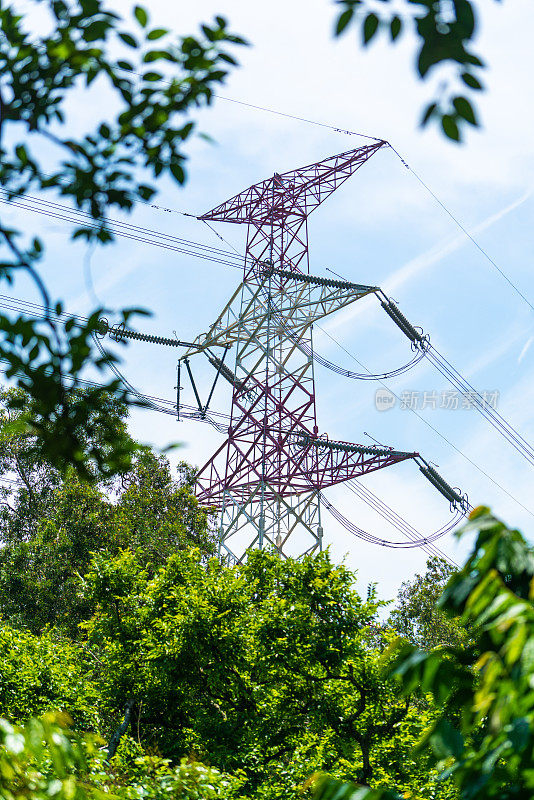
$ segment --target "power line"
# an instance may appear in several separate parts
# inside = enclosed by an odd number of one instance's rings
[[[349,520],[321,494],[321,502],[340,524],[347,530],[358,538],[373,544],[395,549],[407,549],[420,548],[427,544],[431,544],[451,531],[464,516],[463,512],[459,510],[456,511],[450,521],[439,529],[428,535],[420,538],[404,542],[391,541],[374,535],[367,532],[357,526]]]
[[[241,270],[243,263],[243,257],[202,243],[196,242],[116,220],[106,220],[107,226],[115,235],[176,252],[182,253]],[[66,205],[31,197],[16,198],[8,199],[5,191],[0,189],[0,202],[19,208],[73,224],[81,224],[93,230],[99,230],[98,221],[86,213],[71,209]]]
[[[534,512],[528,508],[482,468],[453,443],[427,420],[412,407],[408,406],[407,408],[454,450],[466,461],[489,480],[513,501],[534,518]],[[318,325],[315,325],[362,368],[370,373],[370,370],[352,353],[346,348],[333,336],[325,329]],[[378,383],[395,397],[400,403],[400,397],[382,380],[378,379]]]
[[[522,435],[511,426],[480,394],[431,344],[425,352],[426,357],[430,360],[443,377],[462,392],[469,394],[469,399],[475,407],[490,423],[513,447],[521,455],[532,465],[534,465],[534,449],[531,444],[524,439]]]
[[[404,536],[413,542],[420,540],[424,538],[417,530],[370,490],[361,483],[351,480],[346,482],[346,486],[365,503],[376,512],[384,519],[399,530]],[[420,545],[421,549],[425,551],[428,555],[440,557],[455,566],[459,566],[436,545],[432,543]]]
[[[468,391],[476,409],[489,421],[491,425],[509,441],[519,454],[526,458],[529,463],[534,463],[534,451],[532,447],[513,427],[484,400],[474,388],[434,347],[430,346],[420,352],[421,357],[426,355],[442,375],[454,385],[464,391]],[[389,374],[379,375],[373,373],[360,361],[323,328],[317,323],[317,327],[339,346],[368,373],[369,379],[377,380],[382,386],[391,391],[383,381]],[[302,351],[311,356],[324,366],[348,377],[360,377],[359,373],[352,373],[319,356],[314,355],[311,348],[301,346]],[[526,508],[480,468],[477,468],[526,510]],[[422,417],[423,421],[466,458],[468,458]],[[400,373],[417,362],[414,362],[390,374]],[[273,304],[267,298],[267,303]]]

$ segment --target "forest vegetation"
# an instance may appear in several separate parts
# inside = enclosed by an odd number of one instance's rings
[[[211,518],[192,493],[192,466],[172,467],[166,457],[132,440],[127,427],[127,407],[136,401],[115,378],[84,388],[87,370],[105,375],[117,356],[94,346],[104,309],[96,308],[84,319],[51,298],[39,270],[47,245],[0,220],[0,278],[8,284],[23,272],[40,294],[34,312],[0,314],[0,355],[10,387],[0,397],[0,797],[4,800],[86,800],[90,798],[216,800],[314,798],[318,800],[371,800],[399,798],[466,800],[531,798],[534,794],[534,556],[524,538],[481,507],[474,510],[460,535],[469,537],[470,554],[460,570],[430,559],[425,573],[405,583],[392,605],[371,584],[363,597],[355,588],[356,575],[325,552],[298,560],[282,560],[268,550],[252,552],[245,563],[231,568],[218,562]],[[187,145],[195,133],[195,109],[211,102],[245,42],[220,15],[193,34],[177,35],[153,24],[147,9],[136,5],[128,22],[100,0],[43,0],[37,4],[50,23],[38,31],[24,5],[0,1],[0,183],[8,198],[51,193],[86,215],[72,234],[100,247],[114,242],[109,216],[153,199],[162,175],[182,186],[186,178]],[[386,31],[393,42],[409,28],[418,38],[417,72],[423,78],[442,64],[454,66],[456,82],[428,104],[422,119],[439,123],[445,136],[458,141],[466,125],[477,125],[475,102],[484,64],[471,48],[476,32],[475,5],[468,1],[407,0],[402,19],[391,3],[339,0],[336,35],[360,24],[364,45]],[[113,99],[93,129],[80,130],[70,124],[68,107],[73,91],[88,92],[100,82]],[[140,309],[124,308],[115,311],[117,321],[131,324]]]
[[[464,529],[477,535],[464,568],[455,572],[440,559],[430,559],[425,573],[404,584],[393,606],[381,600],[372,584],[363,598],[355,589],[355,575],[342,564],[333,564],[328,551],[298,560],[284,559],[265,550],[252,552],[245,563],[231,568],[218,561],[209,515],[199,507],[191,489],[191,469],[184,464],[174,471],[165,457],[138,446],[131,468],[119,477],[81,481],[73,469],[64,475],[45,459],[38,437],[14,432],[13,421],[26,410],[19,391],[4,391],[0,430],[0,469],[9,481],[2,490],[0,572],[0,784],[4,798],[179,798],[295,798],[305,794],[319,797],[526,798],[532,790],[533,556],[520,534],[507,528],[483,508],[475,510]],[[104,413],[127,436],[125,406],[108,396]]]

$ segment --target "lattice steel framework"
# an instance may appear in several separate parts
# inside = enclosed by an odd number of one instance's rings
[[[220,554],[232,560],[241,560],[250,547],[274,546],[282,555],[299,555],[321,549],[320,490],[413,457],[418,454],[331,441],[319,436],[316,418],[312,333],[313,323],[377,290],[373,287],[309,276],[307,216],[386,143],[377,142],[262,181],[200,217],[204,220],[246,224],[248,228],[243,281],[207,334],[198,338],[188,354],[217,347],[235,347],[231,420],[227,439],[197,474],[197,495],[201,504],[215,506],[220,514]]]

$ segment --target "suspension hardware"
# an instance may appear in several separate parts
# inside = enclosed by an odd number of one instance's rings
[[[412,325],[392,301],[386,298],[386,301],[381,300],[381,306],[400,329],[412,342],[416,346],[422,349],[426,349],[428,345],[428,340],[426,336]]]
[[[419,468],[422,473],[429,481],[451,504],[456,509],[461,509],[465,514],[469,507],[468,499],[466,495],[461,495],[460,492],[450,486],[432,466],[422,459],[423,464],[419,464]]]

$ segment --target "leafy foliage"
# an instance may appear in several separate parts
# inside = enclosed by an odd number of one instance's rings
[[[40,719],[32,719],[24,727],[16,727],[0,718],[0,789],[2,800],[49,800],[52,796],[58,800],[100,800],[110,796],[92,789],[79,776],[88,770],[85,748],[80,739],[66,730],[67,716],[49,714]]]
[[[470,0],[452,0],[448,3],[432,0],[402,0],[400,5],[389,0],[378,2],[371,0],[335,0],[341,8],[335,27],[335,36],[340,36],[355,22],[361,23],[362,45],[367,46],[382,30],[394,42],[409,30],[417,37],[418,49],[416,68],[419,76],[424,80],[439,66],[449,65],[455,69],[456,76],[454,81],[444,81],[440,84],[439,93],[425,108],[421,123],[424,127],[431,119],[437,121],[446,137],[458,142],[466,125],[479,126],[473,100],[477,93],[484,88],[479,75],[486,65],[471,48],[477,32],[477,16],[475,3]]]
[[[173,765],[171,761],[154,754],[147,754],[140,745],[132,739],[122,741],[120,749],[112,763],[92,761],[90,778],[93,785],[110,792],[123,800],[167,800],[171,798],[178,800],[224,800],[238,796],[243,780],[241,776],[227,775],[212,767],[193,760],[182,759],[178,765]]]
[[[440,770],[442,779],[453,778],[460,800],[486,800],[490,798],[508,800],[531,797],[534,790],[534,606],[534,553],[518,531],[509,529],[483,506],[473,511],[462,533],[477,532],[476,544],[464,567],[451,577],[439,601],[440,608],[469,626],[473,642],[473,647],[463,648],[444,645],[425,652],[405,643],[398,645],[389,672],[398,679],[401,693],[408,695],[417,690],[431,695],[442,710],[425,735],[419,746],[430,762]],[[400,796],[388,790],[371,792],[348,785],[338,786],[339,796],[367,800]],[[337,787],[326,781],[318,796],[326,799]]]
[[[213,88],[223,81],[229,68],[237,63],[227,49],[244,41],[228,31],[226,21],[218,16],[211,25],[203,25],[199,35],[177,38],[164,28],[152,28],[146,8],[135,7],[133,30],[101,0],[41,0],[35,4],[49,19],[35,27],[31,12],[19,13],[14,5],[0,2],[0,183],[11,198],[33,191],[58,191],[88,216],[73,232],[73,236],[107,245],[113,238],[107,220],[111,210],[130,211],[137,200],[149,200],[156,191],[150,180],[167,174],[178,184],[185,182],[184,145],[195,129],[189,111],[212,100]],[[65,314],[61,303],[52,303],[38,270],[45,249],[40,239],[24,242],[19,232],[0,222],[0,277],[10,283],[19,269],[28,273],[41,293],[44,306],[42,315],[11,318],[0,314],[0,357],[8,363],[7,372],[31,398],[31,413],[24,420],[27,430],[39,436],[43,451],[64,475],[70,466],[85,480],[96,470],[105,475],[122,471],[131,460],[130,442],[116,431],[88,454],[83,447],[84,434],[96,415],[102,421],[103,395],[119,390],[116,380],[80,394],[80,376],[88,365],[103,370],[110,353],[95,351],[93,339],[103,309],[96,309],[86,321]],[[75,135],[67,111],[69,101],[78,88],[88,92],[93,85],[96,92],[107,92],[112,99],[110,117],[98,120],[94,128]],[[125,308],[118,314],[125,323],[135,310]],[[41,153],[51,153],[49,164]],[[123,393],[123,402],[131,400]]]
[[[420,648],[425,649],[444,644],[457,646],[466,642],[466,632],[464,627],[446,615],[436,604],[450,576],[454,573],[454,569],[440,557],[430,557],[427,562],[427,567],[424,575],[417,574],[412,580],[403,582],[397,598],[395,607],[390,614],[388,624],[401,636]]]
[[[20,392],[9,390],[3,396],[8,408],[0,417],[0,476],[8,481],[0,491],[0,538],[5,546],[0,551],[0,613],[10,624],[25,627],[36,633],[53,624],[77,639],[79,622],[91,615],[92,609],[80,593],[80,579],[88,569],[94,553],[118,554],[122,548],[136,551],[146,567],[154,573],[172,553],[189,546],[198,546],[205,557],[215,549],[206,510],[199,507],[187,480],[174,480],[167,459],[131,444],[136,454],[130,469],[118,480],[102,480],[89,484],[80,482],[73,470],[64,477],[54,465],[44,460],[40,438],[17,430],[18,417],[27,413],[28,402]],[[128,436],[125,423],[125,406],[112,397],[102,395],[100,407],[101,412],[83,433],[86,453],[104,445],[104,436],[110,431],[111,437]],[[21,410],[12,412],[13,396]],[[101,422],[104,414],[106,419],[103,435]],[[18,488],[13,488],[10,480],[16,480]]]
[[[165,800],[170,797],[176,800],[225,800],[236,796],[242,781],[237,777],[224,775],[213,768],[183,759],[179,766],[172,766],[170,761],[154,755],[148,755],[132,742],[122,748],[121,758],[112,765],[107,762],[98,746],[98,737],[79,736],[68,727],[71,721],[67,715],[50,713],[38,719],[33,718],[23,726],[14,726],[0,718],[0,792],[3,800],[48,800],[52,797],[59,800]]]
[[[526,797],[531,793],[532,665],[534,556],[517,531],[510,531],[483,508],[474,513],[466,529],[479,531],[475,549],[463,569],[449,575],[436,611],[432,606],[450,571],[441,561],[431,560],[425,574],[404,585],[391,621],[411,642],[378,621],[379,603],[372,588],[364,601],[354,589],[354,574],[331,562],[328,552],[296,561],[263,551],[251,552],[246,563],[230,568],[211,558],[213,542],[206,519],[191,492],[191,467],[181,464],[179,481],[173,480],[167,460],[144,449],[138,449],[132,469],[122,476],[86,484],[43,460],[38,438],[15,432],[11,410],[0,420],[0,475],[15,475],[20,488],[3,490],[0,562],[0,731],[0,795],[12,798],[89,798],[231,800],[246,795],[262,800],[291,800],[314,785],[320,799],[337,800],[405,797],[417,800],[473,800]],[[110,397],[108,409],[118,427],[125,425],[125,408]]]
[[[89,674],[88,661],[81,649],[56,632],[46,632],[37,637],[26,631],[17,630],[3,623],[0,626],[0,715],[14,724],[24,722],[30,718],[54,710],[67,713],[79,729],[89,731],[99,730],[101,726],[101,717],[99,713],[100,700],[96,687]]]
[[[163,755],[176,760],[190,752],[226,773],[244,769],[247,779],[244,789],[260,797],[290,797],[317,768],[367,781],[387,770],[407,786],[414,777],[414,765],[407,755],[431,715],[412,706],[409,700],[396,698],[395,685],[381,679],[380,654],[389,638],[376,627],[377,602],[372,597],[365,602],[352,590],[353,576],[345,568],[333,566],[327,554],[297,562],[256,550],[241,567],[229,568],[214,560],[203,564],[195,551],[171,556],[165,567],[152,579],[134,554],[125,552],[115,559],[96,557],[85,589],[97,611],[85,626],[91,648],[98,652],[101,691],[118,722],[126,705],[133,708],[131,721],[145,747],[156,741]]]

